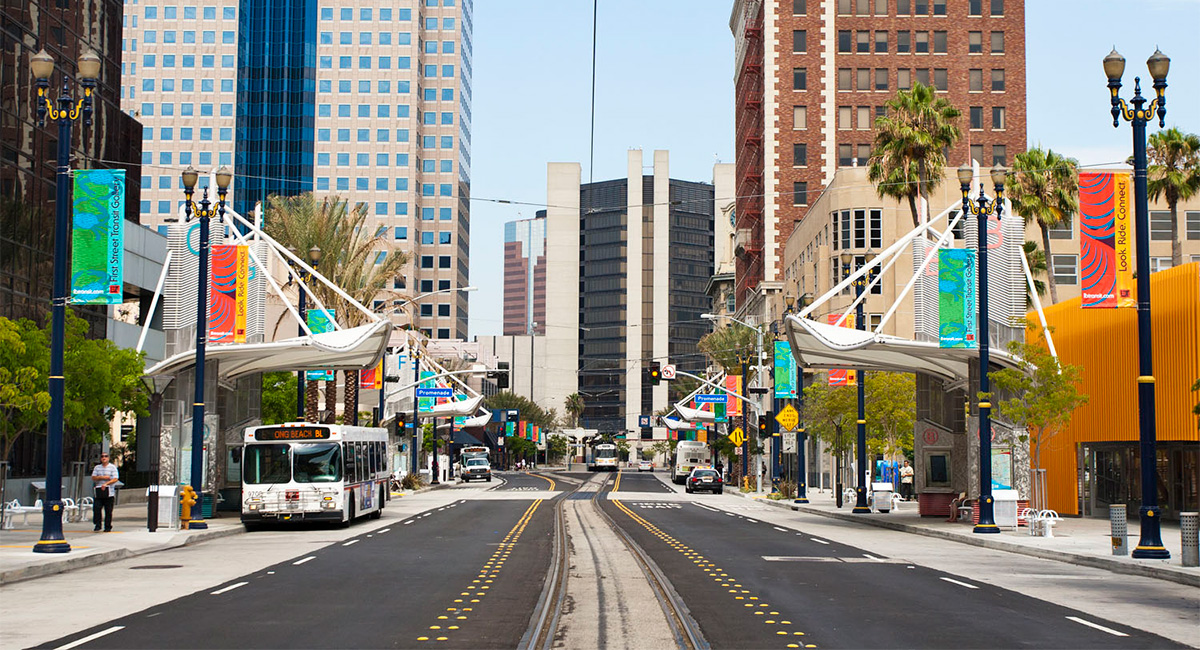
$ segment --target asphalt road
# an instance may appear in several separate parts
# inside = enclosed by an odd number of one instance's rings
[[[432,645],[447,648],[515,648],[527,627],[548,569],[553,521],[552,502],[522,496],[511,500],[461,501],[423,513],[235,579],[217,587],[198,592],[45,644],[50,649],[119,626],[115,631],[84,644],[85,648],[417,648]],[[536,476],[506,476],[509,481],[500,490],[535,486],[544,492],[550,482]]]
[[[617,493],[601,505],[653,559],[680,594],[713,648],[774,648],[797,647],[840,648],[887,647],[953,648],[1145,648],[1180,647],[1170,640],[1113,623],[1008,590],[971,581],[759,521],[750,516],[703,507],[707,494],[684,501],[637,500],[642,485],[652,477],[625,473]],[[1101,625],[1111,632],[1088,626]]]

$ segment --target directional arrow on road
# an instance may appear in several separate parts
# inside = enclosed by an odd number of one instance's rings
[[[744,431],[739,427],[733,430],[728,436],[731,442],[737,447],[741,447],[745,440]]]

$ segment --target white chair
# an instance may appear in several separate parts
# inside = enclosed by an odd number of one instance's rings
[[[21,514],[23,518],[22,526],[28,525],[28,515],[32,513],[41,513],[43,508],[43,504],[42,500],[38,499],[33,506],[22,506],[17,499],[4,505],[4,528],[11,529],[14,525],[12,519],[15,514]]]
[[[65,520],[69,522],[80,521],[80,511],[79,506],[72,498],[63,497],[62,500]]]
[[[899,505],[904,499],[897,493],[893,493],[891,499],[891,508],[894,512],[899,510]]]
[[[1061,522],[1062,518],[1056,511],[1047,509],[1040,511],[1038,517],[1040,522],[1042,535],[1049,538],[1053,538],[1053,528]]]

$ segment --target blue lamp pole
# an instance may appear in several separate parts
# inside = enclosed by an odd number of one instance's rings
[[[85,127],[91,125],[92,97],[102,62],[97,54],[89,49],[77,60],[78,79],[83,89],[83,97],[76,102],[70,92],[70,86],[65,75],[56,108],[49,96],[49,79],[56,67],[51,56],[43,49],[31,58],[31,67],[38,91],[37,120],[39,126],[44,126],[47,117],[58,124],[57,153],[56,199],[52,292],[51,354],[48,384],[51,403],[47,418],[47,457],[46,498],[43,503],[43,523],[42,536],[32,549],[38,553],[66,553],[72,549],[63,536],[62,523],[63,504],[61,496],[65,386],[63,366],[66,305],[69,299],[67,287],[68,269],[68,204],[71,179],[70,158],[72,123],[81,116]]]
[[[797,492],[793,503],[802,504],[809,503],[806,485],[808,476],[807,472],[806,451],[807,436],[804,421],[803,395],[804,387],[804,373],[803,368],[797,366],[797,384],[796,388],[797,398],[796,406],[801,414],[801,418],[797,432]],[[801,297],[801,306],[807,306],[811,301],[811,296],[807,294]],[[788,298],[787,312],[790,314],[793,310],[792,299]]]
[[[233,176],[225,166],[216,171],[219,203],[216,210],[211,208],[206,187],[199,208],[191,201],[198,178],[198,172],[190,166],[182,173],[181,178],[185,193],[185,212],[189,221],[194,213],[199,219],[200,229],[198,251],[199,263],[194,377],[195,387],[192,418],[191,485],[198,496],[203,493],[203,460],[205,393],[205,347],[207,335],[208,288],[209,280],[210,219],[214,217],[223,218],[228,187]],[[202,519],[202,502],[189,523],[189,529],[206,529],[207,525]]]
[[[962,166],[956,172],[961,185],[963,213],[977,216],[978,232],[978,344],[980,352],[979,369],[979,389],[982,394],[990,393],[989,363],[989,345],[987,263],[987,223],[989,216],[995,214],[999,220],[1002,216],[1004,186],[1007,174],[1003,167],[997,166],[990,170],[996,196],[990,200],[984,196],[982,182],[980,188],[980,195],[974,204],[969,197],[973,169],[969,166]],[[990,401],[984,399],[979,402],[979,432],[980,516],[973,533],[992,534],[1001,532],[994,520],[994,500],[991,493],[991,446],[992,434],[990,413],[991,409]]]
[[[856,426],[857,432],[856,455],[857,472],[856,503],[852,512],[858,514],[869,514],[871,510],[867,503],[867,484],[868,476],[866,444],[865,395],[865,372],[860,370],[856,372],[857,396],[857,413]],[[855,328],[859,330],[865,330],[864,313],[864,306],[861,297],[865,289],[867,281],[865,276],[853,282],[857,302],[855,318]],[[844,265],[848,270],[853,259],[853,254],[847,251],[842,253],[842,260]]]
[[[1151,307],[1147,181],[1146,125],[1157,114],[1160,126],[1165,126],[1165,92],[1170,59],[1158,49],[1147,61],[1156,95],[1147,108],[1143,108],[1146,102],[1140,91],[1140,78],[1135,78],[1135,89],[1131,109],[1119,95],[1126,60],[1115,49],[1102,61],[1111,95],[1111,111],[1115,128],[1122,117],[1133,125],[1135,221],[1137,267],[1137,308],[1139,364],[1138,395],[1142,503],[1140,509],[1141,536],[1131,557],[1142,559],[1168,559],[1170,554],[1161,541],[1160,522],[1161,515],[1157,502],[1157,477],[1155,393],[1152,352]]]

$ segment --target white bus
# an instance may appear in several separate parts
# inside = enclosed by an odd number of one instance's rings
[[[348,525],[362,514],[378,519],[389,495],[388,433],[386,429],[298,422],[246,428],[242,456],[242,523],[249,530],[266,521],[330,521]]]
[[[672,472],[672,481],[677,484],[683,484],[694,467],[702,467],[711,465],[712,461],[711,451],[705,442],[686,440],[677,442]]]
[[[619,467],[618,454],[618,446],[612,443],[598,443],[588,446],[589,455],[587,459],[587,466],[589,471],[617,471]]]

